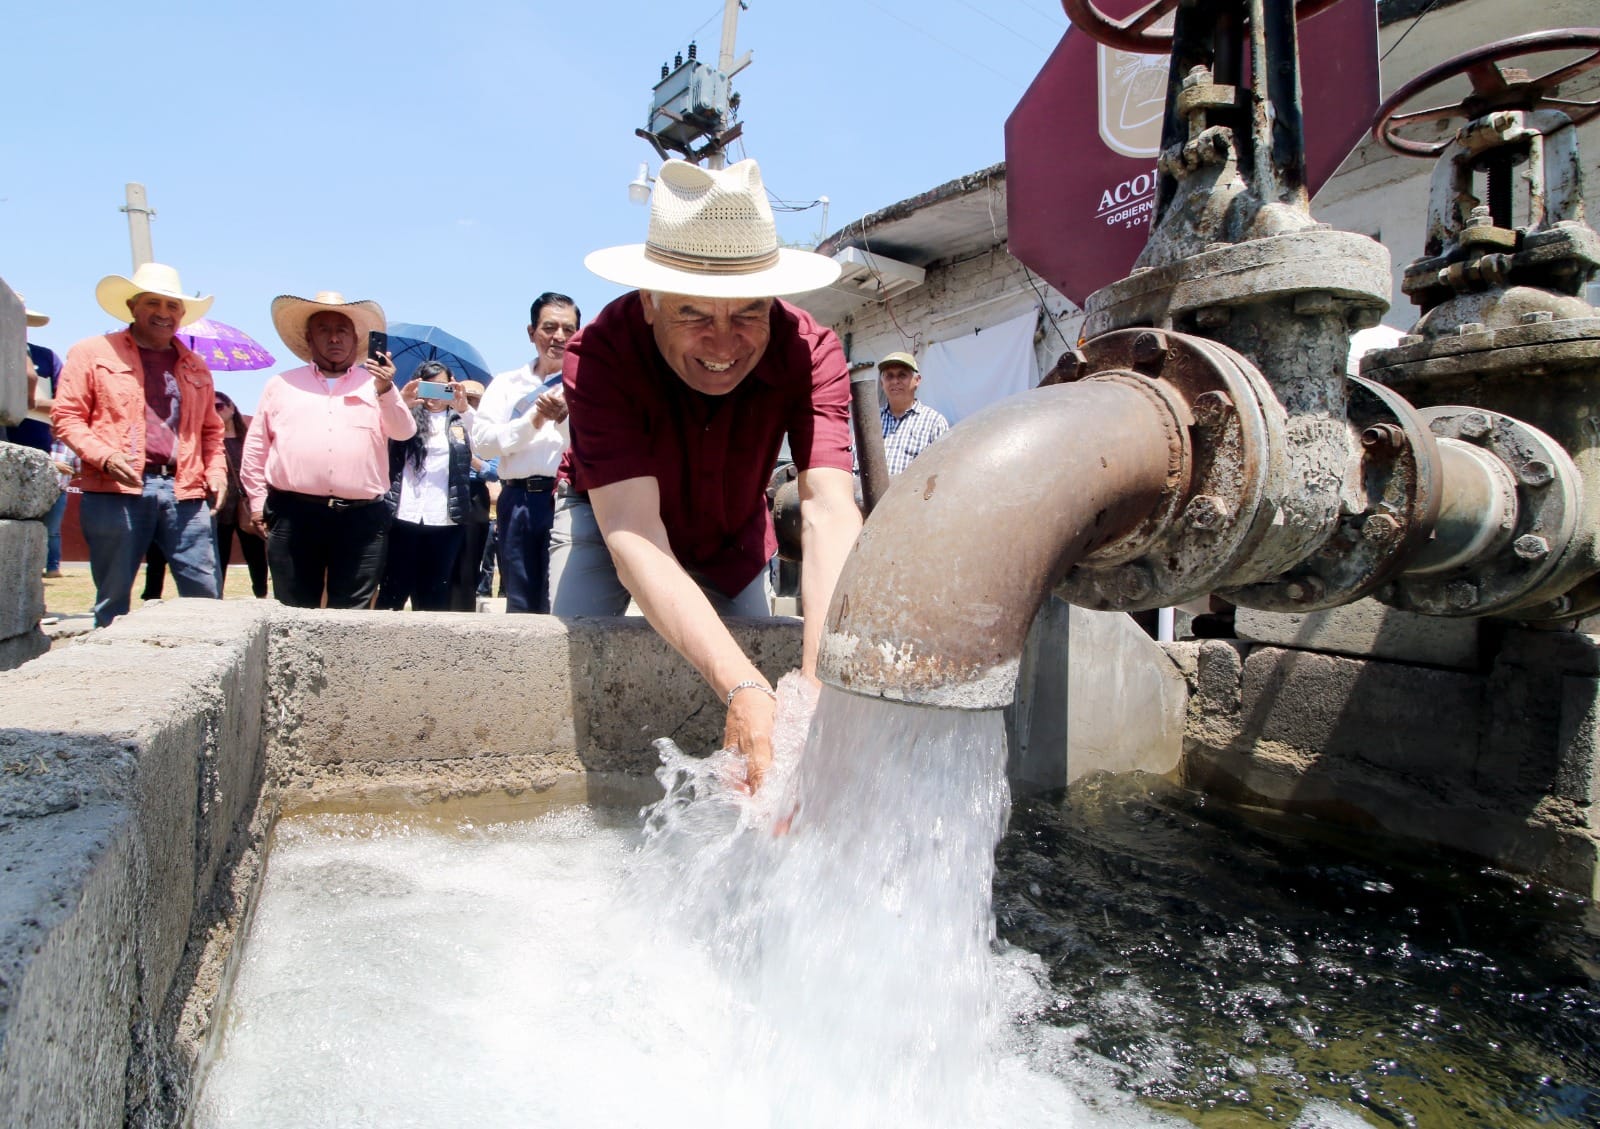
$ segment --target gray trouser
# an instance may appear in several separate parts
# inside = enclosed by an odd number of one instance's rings
[[[565,493],[558,498],[550,540],[550,573],[551,611],[558,616],[619,616],[625,614],[631,597],[617,575],[614,563],[601,534],[591,506],[584,498]],[[691,575],[720,616],[764,617],[772,615],[768,571],[764,567],[755,579],[735,597],[729,597],[698,576]]]

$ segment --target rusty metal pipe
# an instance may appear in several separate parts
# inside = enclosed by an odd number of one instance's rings
[[[1077,561],[1138,526],[1185,474],[1181,412],[1156,385],[1131,375],[1039,388],[994,404],[960,423],[895,480],[866,525],[842,572],[824,627],[819,662],[821,680],[847,691],[940,707],[974,709],[1000,708],[1011,702],[1026,633],[1042,600]]]
[[[1407,561],[1403,572],[1411,576],[1443,573],[1492,555],[1511,539],[1516,515],[1516,484],[1508,468],[1490,452],[1455,439],[1441,438],[1438,442],[1441,470],[1442,500],[1431,538]]]
[[[869,515],[887,490],[889,479],[882,429],[877,368],[866,366],[851,372],[852,416],[857,457],[862,487],[862,510]]]

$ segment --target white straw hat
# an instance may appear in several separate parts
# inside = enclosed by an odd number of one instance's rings
[[[307,325],[311,317],[320,312],[330,311],[342,314],[351,319],[356,332],[358,349],[364,357],[368,332],[385,331],[387,325],[384,310],[373,300],[347,301],[341,293],[334,291],[319,291],[312,300],[289,295],[280,295],[271,303],[271,317],[281,339],[292,354],[304,361],[312,362],[306,336]]]
[[[140,265],[130,278],[118,275],[105,276],[96,286],[96,297],[101,307],[114,318],[124,322],[132,322],[132,315],[126,303],[140,293],[151,293],[180,300],[185,303],[185,311],[179,326],[190,324],[205,316],[214,301],[212,296],[191,296],[184,291],[176,268],[163,264],[151,262]]]
[[[840,274],[840,266],[822,254],[779,247],[775,224],[757,162],[748,159],[721,170],[708,170],[680,160],[665,161],[653,190],[647,242],[597,250],[586,257],[585,267],[604,279],[641,289],[712,298],[758,298],[802,293],[830,285]]]

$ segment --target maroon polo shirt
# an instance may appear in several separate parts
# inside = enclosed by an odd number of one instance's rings
[[[667,365],[644,318],[638,291],[614,300],[568,343],[563,373],[572,444],[562,468],[577,489],[586,491],[638,477],[655,477],[659,486],[662,518],[673,553],[683,568],[733,597],[759,574],[777,548],[765,491],[786,433],[796,467],[851,469],[848,371],[838,337],[803,310],[778,300],[772,305],[770,345],[755,369],[729,394],[714,397],[692,390]]]

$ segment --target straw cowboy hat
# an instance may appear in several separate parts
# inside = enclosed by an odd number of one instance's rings
[[[271,303],[271,316],[278,334],[291,353],[307,363],[312,361],[306,337],[307,325],[311,317],[320,312],[329,311],[343,314],[351,320],[355,328],[358,349],[364,353],[368,333],[386,331],[385,311],[373,300],[347,301],[340,292],[318,291],[314,298],[308,299],[290,295],[280,295]]]
[[[15,297],[24,304],[26,326],[30,328],[37,328],[47,325],[51,319],[48,315],[27,307],[24,295],[20,292],[12,290]]]
[[[604,279],[641,289],[709,298],[760,298],[802,293],[830,285],[840,274],[840,266],[824,255],[779,247],[774,220],[757,163],[747,159],[722,170],[707,170],[680,160],[665,161],[653,190],[646,243],[599,249],[586,257],[584,266]]]
[[[169,265],[151,262],[140,265],[130,278],[118,275],[108,275],[97,284],[96,297],[101,307],[114,318],[124,322],[132,322],[132,315],[127,303],[138,294],[151,293],[185,302],[185,311],[179,326],[187,325],[204,317],[214,301],[212,296],[191,296],[183,290],[177,270]]]

